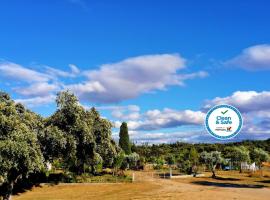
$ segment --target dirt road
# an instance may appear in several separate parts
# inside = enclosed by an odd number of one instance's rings
[[[14,196],[13,200],[28,200],[32,199],[41,200],[49,199],[54,200],[62,200],[66,199],[73,200],[82,199],[106,200],[176,200],[180,199],[187,200],[194,200],[192,199],[201,200],[235,200],[239,199],[248,200],[268,200],[270,195],[270,189],[266,187],[262,187],[256,184],[250,185],[238,183],[222,182],[211,182],[207,179],[193,178],[191,183],[183,180],[155,179],[151,180],[146,178],[146,181],[132,183],[112,184],[96,184],[74,185],[66,185],[48,186],[38,187],[19,196]]]

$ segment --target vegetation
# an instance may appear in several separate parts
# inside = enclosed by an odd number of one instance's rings
[[[40,149],[37,136],[41,128],[40,120],[39,116],[25,109],[21,104],[17,104],[10,99],[9,95],[1,92],[0,95],[0,175],[3,180],[2,190],[1,192],[4,200],[10,199],[10,198],[14,185],[20,177],[27,176],[31,172],[33,172],[41,170],[43,166],[43,156]]]
[[[154,163],[158,160],[166,158],[171,156],[175,158],[175,164],[184,172],[189,172],[188,168],[192,167],[192,162],[198,162],[196,158],[203,152],[209,152],[216,151],[221,152],[221,156],[227,160],[227,159],[231,160],[232,164],[240,170],[239,166],[241,162],[246,162],[250,163],[254,162],[258,165],[265,161],[269,160],[270,146],[270,139],[262,141],[258,140],[251,141],[249,140],[240,142],[236,142],[220,144],[221,143],[214,144],[210,144],[204,143],[194,144],[178,142],[171,144],[152,144],[154,145],[145,144],[134,146],[132,146],[133,151],[137,152],[140,156],[145,158],[146,162]],[[259,153],[262,156],[258,156]],[[197,164],[202,164],[201,162]]]
[[[221,152],[216,151],[208,152],[210,153],[203,151],[205,152],[202,152],[200,156],[201,156],[201,159],[203,163],[207,164],[207,165],[211,171],[212,173],[212,177],[215,178],[216,178],[216,172],[215,174],[216,167],[218,164],[222,164],[223,160],[221,156]]]
[[[270,160],[269,153],[268,153],[262,149],[260,148],[256,148],[252,150],[251,153],[251,158],[261,169],[262,163],[263,162],[265,162]]]
[[[112,124],[108,120],[101,118],[99,114],[94,108],[86,110],[78,103],[78,99],[71,93],[66,91],[58,94],[56,99],[57,109],[53,115],[47,118],[43,118],[36,114],[26,109],[21,104],[17,104],[10,98],[8,94],[1,92],[0,95],[0,181],[2,178],[1,194],[4,199],[9,199],[12,192],[13,187],[17,180],[26,176],[31,173],[36,173],[42,170],[45,170],[47,162],[53,163],[56,161],[60,162],[63,170],[73,172],[78,175],[88,172],[95,175],[103,168],[114,168],[116,159],[122,151],[114,141],[111,136],[111,132]],[[120,165],[118,160],[117,165]]]
[[[242,172],[241,163],[242,162],[250,162],[249,150],[244,146],[236,146],[232,147],[226,147],[224,151],[226,152],[225,155],[231,162],[236,164],[238,167],[240,171],[240,173]]]
[[[167,166],[178,170],[182,173],[193,174],[196,176],[199,167],[206,166],[212,173],[212,177],[216,178],[216,168],[221,168],[227,165],[228,160],[241,171],[241,162],[245,162],[249,163],[254,162],[261,168],[263,162],[269,161],[270,139],[263,141],[246,141],[233,143],[219,144],[191,144],[178,142],[173,144],[147,145],[149,144],[137,145],[131,144],[129,139],[127,122],[123,122],[120,128],[119,138],[119,145],[113,140],[111,130],[113,126],[111,122],[101,117],[98,111],[94,108],[87,110],[79,104],[77,97],[68,91],[65,91],[58,94],[56,99],[57,109],[51,116],[44,118],[33,112],[27,109],[21,103],[15,103],[5,92],[0,92],[0,195],[6,200],[10,198],[13,189],[17,182],[57,181],[68,182],[92,182],[103,180],[113,182],[115,178],[125,181],[130,181],[130,177],[127,176],[122,172],[127,169],[137,170],[142,169],[146,163],[152,164],[155,169],[161,169]],[[53,170],[48,167],[51,163]],[[30,180],[34,177],[35,181]]]
[[[131,154],[131,148],[129,136],[128,131],[128,127],[126,122],[123,122],[120,127],[119,140],[119,145],[127,155]]]

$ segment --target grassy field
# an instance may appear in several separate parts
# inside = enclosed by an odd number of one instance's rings
[[[211,173],[206,173],[205,177],[196,178],[174,179],[166,179],[152,178],[149,173],[137,172],[135,173],[142,175],[145,179],[134,183],[96,184],[95,183],[89,184],[59,185],[36,187],[31,190],[13,197],[14,200],[43,200],[47,199],[56,200],[62,200],[66,199],[75,200],[75,199],[116,200],[137,199],[135,200],[150,199],[169,199],[167,200],[176,199],[200,199],[204,200],[219,199],[231,199],[260,200],[269,199],[270,193],[270,175],[264,173],[265,177],[260,177],[260,174],[256,174],[250,177],[250,174],[245,173],[221,171],[217,173],[218,177],[217,179],[210,178]]]

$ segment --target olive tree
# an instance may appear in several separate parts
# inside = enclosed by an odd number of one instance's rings
[[[217,165],[222,163],[223,162],[223,158],[221,156],[221,152],[215,151],[209,152],[209,153],[205,151],[200,154],[201,161],[205,163],[207,166],[208,164],[208,166],[212,173],[212,178],[216,178],[216,172],[215,174],[216,167]]]

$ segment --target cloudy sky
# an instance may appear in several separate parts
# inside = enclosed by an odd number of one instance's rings
[[[94,106],[107,118],[114,122],[113,134],[117,140],[118,128],[122,121],[128,121],[131,138],[136,143],[169,143],[177,141],[192,142],[220,142],[207,134],[203,125],[205,114],[212,106],[223,103],[234,105],[242,112],[244,123],[242,131],[234,140],[270,138],[270,2],[265,0],[235,1],[174,1],[134,0],[129,1],[119,0],[111,1],[107,0],[57,0],[59,1],[3,0],[0,4],[0,89],[11,94],[12,98],[44,116],[48,116],[55,111],[55,96],[58,91],[69,89],[79,97],[81,104],[88,108]]]

